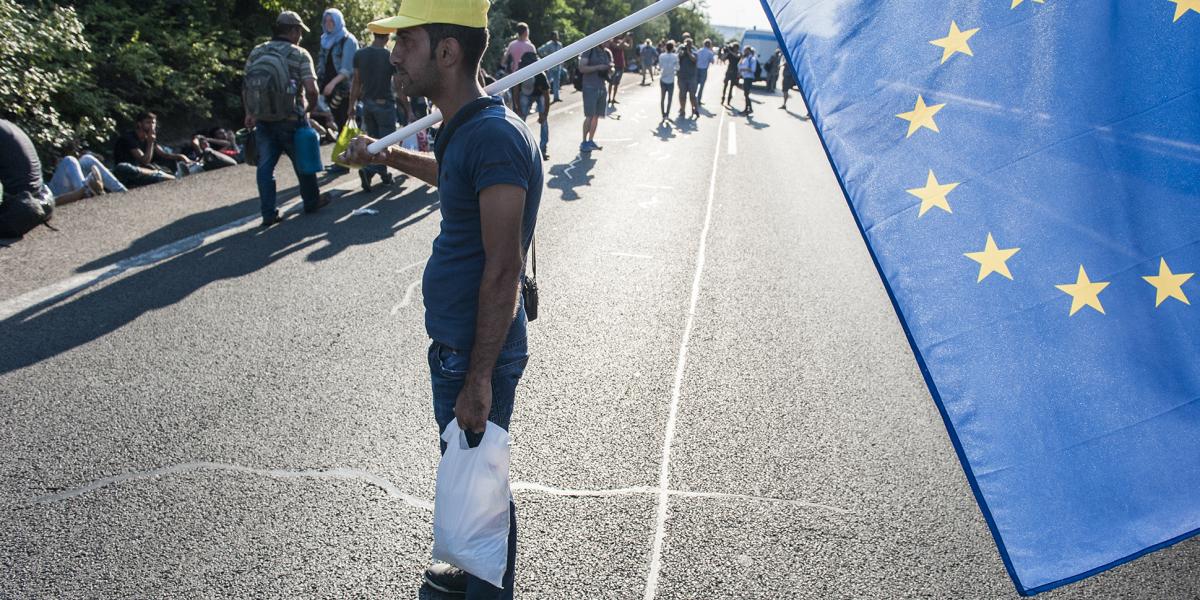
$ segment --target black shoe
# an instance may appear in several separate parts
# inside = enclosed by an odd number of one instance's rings
[[[265,229],[270,227],[281,222],[282,218],[279,211],[275,210],[272,216],[264,216],[261,225],[260,223],[260,228]]]
[[[542,159],[547,162],[550,158],[550,154],[546,151],[542,151]]]
[[[395,182],[392,173],[385,172],[380,175],[381,182],[385,185],[391,185]]]
[[[360,169],[359,174],[362,189],[365,193],[371,191],[371,180],[372,176],[370,172],[369,172],[364,169]]]
[[[330,192],[324,192],[319,195],[318,200],[314,207],[311,208],[305,207],[304,211],[307,213],[314,213],[331,203],[331,197]]]
[[[467,584],[467,572],[447,563],[436,563],[431,565],[425,570],[423,578],[426,585],[433,589],[446,594],[459,595],[465,595]]]
[[[325,169],[326,173],[340,175],[345,174],[349,172],[349,168],[338,164],[330,165]]]

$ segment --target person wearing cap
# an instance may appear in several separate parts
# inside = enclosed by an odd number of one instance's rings
[[[422,279],[426,330],[432,341],[428,351],[435,417],[440,435],[455,417],[464,432],[483,432],[488,421],[508,430],[517,386],[529,358],[526,341],[526,315],[522,295],[525,255],[532,240],[543,184],[543,169],[537,141],[521,119],[496,96],[487,96],[476,77],[488,40],[488,0],[403,0],[397,16],[370,23],[371,31],[396,31],[392,57],[397,77],[409,95],[429,97],[446,118],[432,156],[393,146],[377,154],[369,153],[370,136],[353,139],[344,158],[357,164],[379,164],[398,169],[438,188],[442,222]],[[465,594],[470,599],[512,598],[516,545],[515,507],[510,507],[508,561],[501,589],[449,565],[435,564],[425,571],[425,582],[434,589]]]
[[[298,180],[305,212],[314,212],[329,202],[329,197],[320,195],[316,174],[301,174],[295,159],[294,135],[296,131],[316,106],[318,94],[314,67],[311,55],[298,45],[303,32],[308,30],[297,13],[283,10],[273,28],[274,38],[252,49],[247,62],[247,68],[268,53],[282,57],[289,77],[289,93],[296,93],[294,113],[281,120],[268,121],[256,119],[246,108],[245,126],[255,131],[258,158],[256,179],[260,197],[263,227],[269,227],[281,221],[281,216],[276,207],[276,183],[274,171],[281,154],[286,153],[292,160]]]

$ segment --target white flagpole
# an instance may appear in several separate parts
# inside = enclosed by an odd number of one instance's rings
[[[642,24],[675,8],[689,0],[659,0],[659,1],[567,46],[536,62],[504,77],[484,89],[490,95],[498,94],[532,77],[538,73],[558,65],[622,33],[633,29]],[[383,151],[387,147],[397,144],[421,130],[433,126],[442,120],[442,114],[435,109],[428,115],[369,145],[367,150],[373,154]]]

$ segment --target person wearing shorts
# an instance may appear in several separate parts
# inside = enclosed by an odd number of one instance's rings
[[[625,52],[633,46],[632,34],[627,34],[623,37],[619,36],[613,39],[608,46],[610,53],[613,69],[610,73],[608,95],[608,104],[613,105],[618,104],[617,97],[620,82],[627,65]]]
[[[606,48],[599,46],[588,51],[579,57],[579,69],[582,74],[582,85],[583,105],[585,117],[583,124],[583,140],[580,146],[580,152],[584,153],[603,149],[594,140],[600,117],[606,116],[607,106],[607,93],[608,77],[613,65],[612,53]]]

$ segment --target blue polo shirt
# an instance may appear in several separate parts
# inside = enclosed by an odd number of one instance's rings
[[[542,160],[537,142],[522,120],[506,108],[498,96],[476,100],[487,106],[464,120],[465,111],[461,110],[447,123],[446,128],[455,127],[455,131],[439,160],[438,169],[441,225],[424,272],[422,288],[427,333],[432,339],[459,350],[471,350],[474,341],[480,284],[485,260],[481,229],[479,194],[485,188],[501,183],[517,186],[526,191],[523,219],[523,248],[527,251],[533,236],[543,184]],[[517,313],[509,329],[506,343],[526,337],[526,318],[523,302],[519,300]]]

